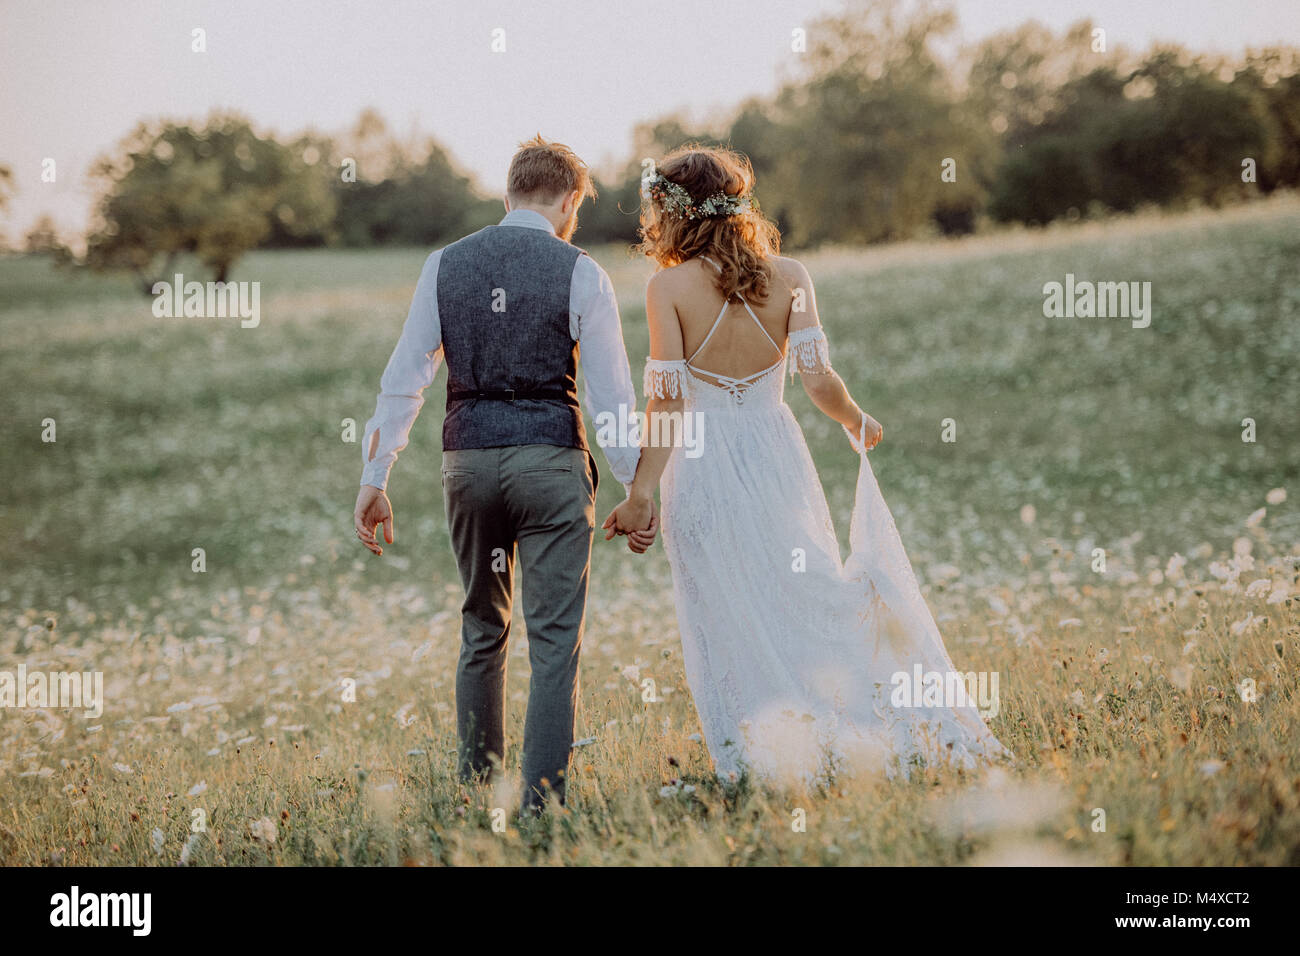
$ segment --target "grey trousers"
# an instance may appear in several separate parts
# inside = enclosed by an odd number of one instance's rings
[[[542,807],[550,790],[563,802],[578,699],[578,668],[595,519],[596,470],[590,455],[583,449],[536,444],[497,448],[444,451],[442,477],[448,526],[465,593],[462,609],[462,644],[456,677],[456,701],[462,778],[490,778],[494,759],[504,758],[505,687],[513,595],[516,548],[523,575],[523,611],[527,626],[531,675],[523,744],[524,809]]]

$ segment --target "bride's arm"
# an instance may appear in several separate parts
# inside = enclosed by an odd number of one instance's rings
[[[801,370],[800,378],[805,391],[816,407],[831,419],[841,424],[855,436],[859,433],[863,418],[867,418],[868,444],[871,445],[870,434],[874,429],[879,431],[879,423],[860,409],[840,377],[832,368],[824,371],[813,371]]]
[[[613,512],[606,521],[607,539],[618,532],[639,531],[647,526],[653,507],[653,496],[673,450],[683,437],[676,432],[681,423],[684,400],[681,378],[684,373],[684,345],[680,326],[664,274],[658,272],[648,283],[646,307],[650,341],[650,356],[646,377],[647,387],[646,425],[643,430],[641,455],[627,501]],[[650,436],[669,437],[668,441],[649,442]],[[659,428],[660,421],[668,423],[668,429]]]
[[[803,310],[792,311],[788,328],[792,370],[798,370],[803,388],[813,403],[821,412],[840,424],[856,439],[865,423],[867,448],[873,448],[884,434],[880,424],[857,405],[840,377],[831,366],[826,338],[820,323],[812,280],[805,267],[796,260],[787,258],[783,260],[785,278],[791,283],[792,298],[803,305]]]

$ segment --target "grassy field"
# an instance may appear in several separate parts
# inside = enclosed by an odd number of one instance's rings
[[[944,243],[808,255],[836,366],[862,404],[886,425],[873,464],[958,667],[1000,673],[1001,706],[992,728],[1019,758],[1012,771],[969,775],[927,770],[904,782],[837,780],[811,791],[721,785],[712,778],[684,679],[662,547],[642,559],[597,541],[583,667],[583,701],[569,811],[520,830],[511,811],[527,679],[526,641],[511,648],[511,772],[498,789],[463,789],[454,779],[453,677],[460,605],[438,485],[441,377],[390,483],[399,537],[382,559],[368,558],[349,530],[361,450],[341,439],[345,419],[364,424],[426,251],[262,253],[246,258],[232,278],[262,282],[261,326],[242,330],[234,319],[158,319],[126,280],[67,276],[36,260],[0,259],[0,374],[5,398],[0,430],[0,670],[102,670],[107,704],[100,719],[65,710],[0,709],[0,864],[397,864],[401,863],[844,864],[869,863],[1300,864],[1300,621],[1300,487],[1300,202],[1281,200],[1224,213],[1145,218]],[[1152,282],[1153,321],[1044,318],[1042,285],[1070,273],[1081,279]],[[806,431],[844,541],[857,461],[837,430],[794,388],[788,398]],[[644,358],[643,263],[609,248],[594,252],[616,279],[634,371]],[[662,699],[645,704],[631,675],[655,678]],[[617,502],[605,473],[598,518]],[[57,442],[40,440],[45,418],[56,420]],[[356,702],[344,702],[340,681],[356,680]],[[191,570],[193,549],[205,550],[206,572]],[[955,421],[956,442],[942,441],[943,420]],[[1256,441],[1242,441],[1244,418],[1255,421]]]

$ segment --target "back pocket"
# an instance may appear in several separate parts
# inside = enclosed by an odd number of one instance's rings
[[[572,474],[574,470],[574,449],[558,446],[535,446],[521,462],[519,470],[523,474],[533,476]]]

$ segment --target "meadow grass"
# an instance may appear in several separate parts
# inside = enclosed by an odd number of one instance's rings
[[[399,540],[378,560],[362,552],[350,529],[361,450],[341,439],[345,418],[364,424],[426,250],[277,252],[248,256],[232,278],[262,282],[262,323],[254,330],[224,319],[159,319],[126,279],[67,275],[36,259],[0,259],[0,376],[6,395],[0,463],[0,670],[102,670],[106,686],[102,719],[64,710],[0,709],[0,862],[11,864],[365,864],[432,863],[802,864],[909,863],[1300,864],[1300,704],[1297,700],[1300,425],[1300,203],[1285,199],[1223,213],[1147,217],[1067,230],[807,255],[835,364],[859,401],[887,427],[873,464],[957,667],[1000,674],[995,732],[1019,758],[1014,768],[981,774],[919,769],[908,780],[832,779],[814,787],[718,783],[711,774],[683,674],[663,548],[641,558],[597,540],[584,651],[582,709],[568,810],[523,826],[512,815],[528,664],[523,628],[511,647],[509,751],[501,784],[467,789],[455,780],[453,688],[460,600],[438,482],[441,376],[390,482]],[[1045,319],[1042,286],[1072,273],[1084,280],[1150,280],[1155,304],[1151,328],[1135,329],[1124,319]],[[790,390],[844,541],[857,461],[837,427],[819,417],[797,386]],[[634,372],[647,351],[641,295],[648,268],[621,249],[592,250],[616,279]],[[617,502],[617,483],[604,471],[597,518]],[[44,418],[56,420],[57,442],[40,441]],[[650,677],[660,699],[643,702],[640,681]],[[192,571],[192,549],[205,549],[206,572]],[[1243,418],[1255,420],[1256,442],[1242,442]]]

